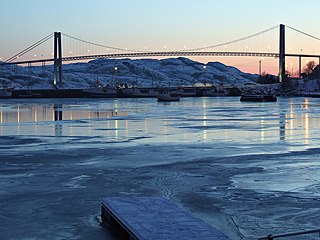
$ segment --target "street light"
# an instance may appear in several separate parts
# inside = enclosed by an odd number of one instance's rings
[[[204,83],[206,86],[206,65],[203,66],[204,72]]]
[[[118,86],[117,76],[118,72],[118,67],[114,67],[114,68],[116,79],[115,78],[116,86]]]
[[[293,63],[290,63],[291,75],[292,78],[293,76]]]
[[[261,67],[262,63],[263,59],[264,60],[263,56],[261,59],[260,57],[259,64],[259,73],[260,77],[262,73],[262,65]]]

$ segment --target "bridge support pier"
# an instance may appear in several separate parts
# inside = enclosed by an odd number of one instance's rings
[[[286,76],[285,67],[285,25],[281,24],[280,25],[280,39],[279,44],[280,42],[279,49],[279,82],[281,83]]]
[[[299,78],[301,78],[301,66],[302,68],[301,64],[302,58],[303,57],[299,56]]]
[[[62,50],[61,37],[61,33],[59,32],[55,32],[54,35],[54,75],[53,86],[56,87],[57,87],[57,79],[58,81],[58,85],[61,89],[62,85]]]

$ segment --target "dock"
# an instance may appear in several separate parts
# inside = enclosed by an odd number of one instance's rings
[[[141,240],[175,240],[179,239],[188,240],[230,240],[227,236],[216,229],[207,223],[195,217],[189,212],[167,199],[159,197],[140,197],[132,198],[109,197],[101,199],[101,216],[103,225],[109,227],[116,227],[116,226],[127,233],[128,239]]]
[[[84,97],[83,93],[83,89],[32,89],[30,90],[12,90],[12,98],[82,98]]]

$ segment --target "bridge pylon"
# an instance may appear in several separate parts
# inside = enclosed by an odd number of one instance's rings
[[[285,67],[285,32],[285,25],[281,24],[280,25],[279,43],[279,82],[281,83],[286,76]]]
[[[57,79],[58,81],[58,85],[61,89],[62,85],[62,48],[61,37],[61,33],[59,32],[54,32],[54,75],[53,86],[56,87],[57,87]]]

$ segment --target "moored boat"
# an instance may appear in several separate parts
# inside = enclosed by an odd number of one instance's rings
[[[171,92],[163,91],[165,92],[160,92],[158,96],[157,97],[158,101],[163,102],[178,101],[180,101],[180,95],[173,93],[169,93]]]
[[[96,88],[88,89],[84,89],[83,92],[84,97],[91,98],[113,98],[117,96],[117,92],[116,90],[111,88],[107,88],[103,87],[104,88]]]
[[[108,85],[104,86],[103,87],[99,80],[96,80],[95,84],[94,84],[93,88],[85,89],[83,91],[83,96],[89,98],[110,98],[117,97],[117,90]]]
[[[10,87],[6,88],[0,88],[0,98],[11,98],[12,96],[12,92],[14,88],[13,87]]]

